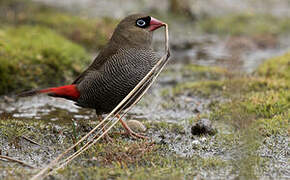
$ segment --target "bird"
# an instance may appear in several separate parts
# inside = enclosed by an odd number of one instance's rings
[[[115,29],[109,41],[92,62],[72,83],[72,84],[56,87],[26,91],[19,94],[19,96],[30,96],[38,94],[46,94],[53,97],[63,98],[75,102],[76,105],[81,107],[94,109],[99,120],[102,121],[102,115],[109,113],[116,107],[145,76],[150,71],[160,58],[152,47],[153,31],[165,25],[165,23],[151,16],[144,14],[132,14],[122,19]],[[132,131],[124,121],[120,119],[122,125],[130,136],[137,138],[147,138],[133,131]],[[129,107],[133,102],[129,102],[125,108]]]

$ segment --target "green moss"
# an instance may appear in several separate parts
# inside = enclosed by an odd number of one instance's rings
[[[290,88],[290,83],[281,78],[275,79],[262,76],[242,76],[232,73],[231,73],[224,69],[219,67],[208,67],[196,65],[187,65],[181,71],[183,76],[192,77],[196,79],[191,82],[180,83],[175,86],[172,90],[168,89],[164,89],[161,95],[165,96],[170,94],[175,95],[188,93],[191,94],[200,95],[205,97],[221,95],[228,97],[234,96],[240,93],[247,93],[251,92],[271,90],[288,89]],[[281,65],[281,69],[278,70],[284,73],[282,74],[287,74],[286,68],[286,64],[283,60],[283,63],[277,63]],[[269,67],[263,64],[260,69],[265,69],[264,66]],[[273,72],[278,73],[274,69]],[[268,64],[270,61],[264,64]],[[261,72],[261,70],[257,71]]]
[[[88,164],[89,161],[89,165],[81,166],[81,167],[76,163],[58,172],[63,177],[71,179],[94,179],[99,178],[110,179],[181,179],[198,176],[200,171],[205,170],[217,170],[228,165],[227,163],[218,158],[203,158],[199,157],[185,158],[181,158],[175,155],[171,155],[169,156],[163,153],[160,150],[167,147],[154,145],[153,150],[148,152],[144,151],[144,149],[138,149],[145,143],[127,143],[125,144],[116,142],[113,149],[111,145],[103,144],[103,148],[98,148],[94,151],[99,155],[91,154],[85,161],[84,159],[80,162]],[[110,160],[119,157],[121,157],[112,162],[107,160],[105,164],[100,164],[99,159],[102,159],[106,157]],[[136,156],[132,155],[132,150],[140,153]],[[147,152],[144,154],[139,152]],[[139,155],[143,157],[139,159]],[[117,152],[112,154],[111,152]],[[88,160],[94,158],[94,160]]]
[[[290,130],[289,125],[290,115],[290,111],[288,110],[281,114],[277,115],[276,115],[272,118],[262,118],[257,120],[256,125],[256,126],[261,134],[264,136],[268,136],[280,134],[287,134]]]
[[[290,84],[286,81],[282,79],[273,79],[261,77],[250,77],[246,78],[242,78],[236,81],[236,85],[240,85],[242,87],[242,91],[245,93],[250,92],[257,92],[257,91],[261,92],[271,90],[277,90],[284,89],[286,90],[290,88]]]
[[[289,91],[282,90],[280,91],[270,91],[255,93],[250,94],[242,103],[246,108],[247,113],[255,113],[256,117],[271,118],[275,116],[275,115],[279,115],[286,111],[290,108],[290,95]]]
[[[258,92],[262,92],[270,90],[278,90],[283,89],[287,90],[290,89],[290,85],[287,81],[279,79],[272,79],[261,77],[248,77],[244,77],[226,78],[226,77],[222,80],[207,80],[192,82],[181,83],[176,85],[173,89],[173,94],[175,95],[187,93],[192,94],[200,95],[205,97],[221,95],[227,97],[232,97],[238,95],[238,96],[242,93]],[[169,90],[165,90],[162,95],[169,95]]]
[[[290,77],[288,54],[286,55],[268,60],[258,68],[257,73],[258,77],[253,77],[235,78],[225,84],[227,90],[229,86],[233,89],[238,89],[238,91],[231,90],[227,93],[227,97],[230,98],[230,102],[223,103],[213,108],[214,110],[211,116],[212,120],[221,120],[232,123],[236,128],[241,129],[248,128],[252,125],[256,131],[263,135],[278,134],[287,132],[287,125],[289,120],[290,98],[289,88],[290,86],[289,81]]]
[[[110,37],[112,32],[116,25],[116,21],[112,19],[108,18],[96,19],[81,18],[76,16],[69,15],[64,13],[55,13],[47,12],[45,13],[41,13],[37,15],[32,19],[30,20],[31,22],[51,28],[59,32],[69,39],[73,41],[83,45],[89,49],[97,50],[101,48],[106,44]]]
[[[29,1],[18,0],[14,0],[10,2],[5,1],[1,3],[5,15],[0,16],[0,23],[3,25],[35,25],[42,26],[53,29],[61,34],[67,38],[75,42],[83,45],[87,48],[91,50],[95,50],[100,48],[104,46],[108,40],[116,25],[117,21],[113,19],[109,18],[97,18],[91,19],[83,17],[75,16],[66,12],[63,10],[46,6],[36,3]]]
[[[198,79],[208,79],[217,80],[223,78],[229,74],[229,73],[226,69],[219,67],[213,67],[205,66],[190,64],[191,65],[186,65],[182,70],[184,75],[186,76],[187,75],[193,76]]]
[[[262,92],[251,93],[243,96],[239,98],[233,98],[230,102],[222,104],[216,107],[211,117],[214,120],[221,120],[233,123],[234,126],[240,129],[245,128],[249,126],[254,122],[260,119],[267,121],[266,124],[270,125],[268,119],[278,117],[284,114],[290,107],[290,94],[286,91],[268,91]],[[268,126],[264,126],[265,128]]]
[[[19,139],[28,132],[26,128],[23,127],[21,121],[20,123],[16,121],[12,121],[10,124],[6,124],[0,123],[0,133],[4,136],[6,136],[9,143],[14,145],[15,147],[19,147]]]
[[[79,74],[89,62],[90,57],[85,50],[77,45],[70,42],[51,30],[42,27],[20,26],[16,28],[13,27],[0,29],[0,40],[1,44],[0,53],[1,54],[0,59],[1,62],[0,67],[0,94],[7,93],[17,89],[31,88],[35,88],[39,86],[48,86],[60,84],[66,82],[71,82],[73,78]]]
[[[277,57],[275,57],[267,61],[260,66],[257,71],[258,75],[273,79],[274,78],[279,80],[280,79],[286,79],[288,86],[290,82],[290,53],[287,53],[287,54]]]
[[[189,64],[189,65],[184,66],[183,68],[184,70],[188,70],[193,72],[208,73],[218,74],[222,74],[222,75],[227,72],[226,69],[225,69],[218,67],[200,66],[202,65]]]
[[[185,92],[189,92],[197,94],[204,96],[209,96],[218,92],[222,91],[224,83],[222,81],[218,81],[211,80],[207,81],[203,81],[193,82],[183,83],[176,86],[173,90],[173,94],[180,94]]]
[[[184,131],[184,126],[180,125],[182,124],[174,123],[170,123],[163,121],[159,122],[145,122],[146,127],[148,127],[148,129],[159,131],[157,130],[164,130],[169,132],[167,133],[172,133],[183,134],[185,130]]]
[[[285,33],[289,32],[290,28],[290,22],[289,18],[277,18],[271,15],[267,14],[259,14],[247,13],[243,14],[237,14],[214,17],[212,17],[200,20],[197,25],[203,31],[210,33],[219,34],[230,35],[228,34],[235,35],[243,35],[266,34],[278,34]]]

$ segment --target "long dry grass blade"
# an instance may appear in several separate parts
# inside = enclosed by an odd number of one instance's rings
[[[0,155],[0,159],[4,159],[8,161],[15,162],[16,162],[24,166],[26,166],[30,168],[36,168],[34,166],[30,165],[23,161],[19,160],[16,159],[8,156]]]
[[[168,61],[169,55],[170,55],[169,51],[168,28],[167,23],[165,26],[165,49],[166,55],[163,56],[149,72],[136,86],[117,106],[94,128],[87,134],[83,137],[76,143],[67,149],[38,173],[31,178],[34,180],[44,178],[45,176],[66,165],[75,158],[94,144],[101,138],[126,114],[144,95],[148,90],[162,70]],[[92,140],[89,141],[76,152],[71,155],[62,161],[60,163],[59,161],[79,144],[84,141],[90,136],[97,131],[97,133],[102,132],[97,130],[104,122],[109,121],[105,125],[101,130],[103,130],[110,123],[112,123],[110,127],[105,130],[100,136],[95,135]],[[128,103],[130,103],[133,98],[135,98],[142,89],[149,81],[150,83],[137,98],[123,113],[120,117],[114,120],[117,114],[121,112]],[[108,119],[111,118],[111,120]]]

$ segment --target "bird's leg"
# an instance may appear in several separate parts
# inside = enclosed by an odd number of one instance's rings
[[[107,142],[112,142],[113,141],[111,137],[106,133],[103,137]],[[102,115],[97,115],[97,117],[100,123],[101,121],[102,123],[103,117],[102,119]],[[104,128],[104,123],[101,127],[101,129],[104,129],[101,131],[105,132],[106,130],[105,126]]]
[[[123,121],[120,117],[120,115],[119,114],[115,115],[118,117],[116,118],[120,118],[120,120],[119,120],[125,130],[126,130],[127,134],[136,139],[136,138],[147,139],[148,139],[148,137],[141,135],[137,133],[132,130],[131,129],[126,123],[126,122]]]

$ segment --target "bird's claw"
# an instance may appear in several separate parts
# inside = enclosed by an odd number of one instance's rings
[[[142,139],[148,140],[150,138],[145,136],[144,136],[133,131],[128,131],[128,129],[126,133],[129,137],[130,136],[135,139],[139,139],[137,138]]]

